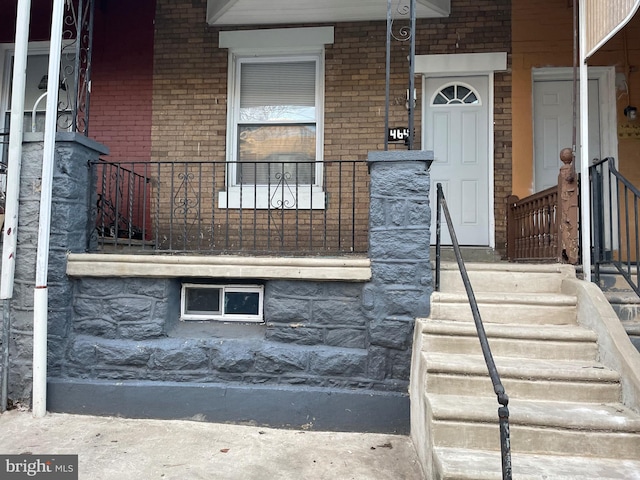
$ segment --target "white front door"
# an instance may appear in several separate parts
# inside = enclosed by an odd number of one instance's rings
[[[534,153],[535,157],[534,170],[535,175],[534,184],[534,192],[539,192],[557,184],[559,170],[562,164],[559,158],[560,149],[572,147],[573,127],[573,82],[569,80],[534,81],[533,95],[534,99]],[[600,157],[600,116],[598,79],[589,79],[589,155],[591,159]],[[580,159],[579,144],[579,125],[577,131],[576,159]],[[576,111],[579,119],[579,102]]]
[[[465,77],[441,77],[427,78],[425,82],[425,110],[424,129],[425,149],[434,151],[434,161],[431,167],[431,189],[430,196],[432,208],[431,243],[435,244],[436,192],[437,182],[442,184],[448,207],[459,244],[473,246],[490,246],[489,123],[489,80],[488,76],[469,76]],[[442,244],[452,244],[443,218],[442,230]]]

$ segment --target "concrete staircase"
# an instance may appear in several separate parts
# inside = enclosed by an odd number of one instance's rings
[[[635,347],[640,351],[640,299],[628,284],[624,278],[615,267],[605,265],[600,268],[600,280],[599,285],[617,315]],[[633,277],[636,277],[635,267],[632,272]]]
[[[498,369],[509,397],[513,479],[640,479],[640,416],[636,413],[640,398],[640,377],[632,379],[631,384],[609,365],[627,362],[623,357],[637,354],[622,331],[614,335],[616,347],[604,355],[617,360],[600,363],[603,351],[599,343],[611,344],[610,336],[579,325],[579,316],[614,316],[604,299],[583,301],[582,296],[600,292],[596,286],[576,280],[573,267],[559,265],[467,264],[467,266]],[[485,366],[467,298],[456,264],[442,264],[441,291],[432,293],[430,318],[417,320],[414,341],[411,386],[412,436],[427,479],[501,479],[501,467],[497,400]],[[633,371],[640,363],[640,356],[633,359],[631,368],[621,368],[624,372]],[[623,343],[621,355],[616,349],[621,337]],[[578,306],[578,298],[590,307]]]

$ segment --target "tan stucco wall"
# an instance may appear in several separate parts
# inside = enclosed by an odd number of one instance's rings
[[[513,193],[522,198],[532,193],[533,175],[532,68],[543,67],[571,67],[573,63],[572,9],[569,2],[556,0],[514,0],[512,6],[512,67],[513,89],[512,94],[513,116]],[[625,71],[624,36],[627,35],[628,61],[632,68],[629,77],[630,100],[624,90],[620,88],[616,89],[618,126],[628,123],[622,112],[628,104],[639,107],[640,100],[640,15],[636,15],[626,27],[603,47],[589,62],[589,66],[615,66],[618,79],[622,79]],[[618,137],[618,157],[620,171],[636,184],[640,186],[640,135],[634,139]],[[631,123],[640,129],[640,119]]]

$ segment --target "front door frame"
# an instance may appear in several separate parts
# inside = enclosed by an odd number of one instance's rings
[[[445,77],[486,76],[488,80],[488,158],[489,226],[489,247],[495,249],[495,216],[494,157],[494,75],[495,71],[504,71],[507,67],[507,52],[492,52],[490,53],[451,54],[417,55],[415,62],[415,73],[423,75],[422,86],[422,91],[425,92],[426,78]],[[421,137],[422,145],[425,145],[426,127],[426,111],[429,99],[422,98],[422,128]]]

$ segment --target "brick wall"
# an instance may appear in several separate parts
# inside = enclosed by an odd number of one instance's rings
[[[206,4],[204,0],[181,2],[158,0],[154,11],[154,2],[128,3],[122,0],[97,2],[90,135],[110,148],[110,159],[155,160],[224,160],[226,147],[227,77],[228,51],[217,48],[219,28],[208,27],[205,21]],[[335,44],[327,46],[325,60],[325,159],[365,159],[368,152],[384,148],[385,84],[385,22],[361,22],[335,24]],[[452,0],[452,13],[449,18],[418,20],[416,54],[510,51],[510,0]],[[511,191],[511,125],[510,90],[511,76],[509,72],[496,74],[495,187],[496,246],[502,250],[505,237],[503,200]],[[405,93],[408,69],[406,60],[409,43],[393,42],[390,125],[406,125]],[[356,186],[357,192],[368,192],[368,175],[361,175]],[[366,223],[367,205],[360,205],[355,215]],[[421,106],[417,103],[415,130],[420,133]],[[391,149],[405,149],[403,144],[391,144]],[[419,133],[414,147],[420,148]]]
[[[205,22],[206,1],[182,3],[159,0],[157,4],[154,73],[152,156],[154,160],[187,159],[225,159],[228,50],[217,48],[219,28],[208,27]],[[364,159],[369,151],[382,150],[384,145],[386,27],[383,21],[335,24],[335,44],[326,46],[325,65],[325,111],[324,148],[325,160],[342,159]],[[416,54],[452,53],[474,53],[500,51],[510,51],[510,0],[485,0],[481,1],[453,0],[451,18],[418,20]],[[504,199],[511,191],[511,144],[510,71],[496,74],[495,81],[496,117],[495,144],[495,190],[496,246],[502,250],[506,241]],[[409,49],[408,43],[394,42],[392,49],[392,64],[390,122],[392,126],[406,124],[405,94],[408,70],[406,59]],[[359,192],[368,192],[368,176],[361,175],[356,187]],[[421,131],[421,112],[419,104],[416,111],[415,132]],[[355,215],[360,218],[366,218],[367,205],[360,205]],[[405,149],[403,144],[391,144],[390,149]],[[420,148],[420,137],[418,133],[415,148]],[[421,86],[419,79],[415,84],[419,92]]]
[[[127,2],[123,0],[115,0],[107,2],[96,2],[96,8],[94,26],[94,41],[89,134],[95,140],[108,146],[110,150],[109,160],[149,160],[151,153],[151,136],[153,80],[153,44],[154,28],[153,23],[155,8],[154,1],[136,2]]]

